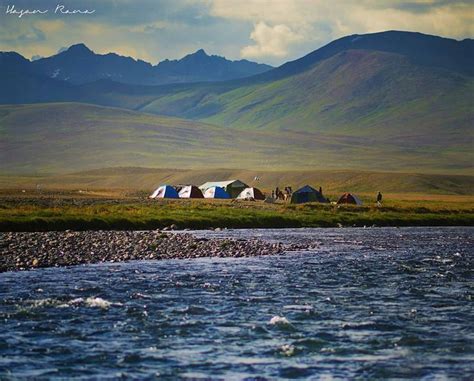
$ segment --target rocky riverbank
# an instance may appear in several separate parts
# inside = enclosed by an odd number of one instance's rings
[[[258,240],[212,239],[198,238],[189,233],[174,233],[159,231],[68,231],[62,232],[53,231],[49,232],[16,232],[0,233],[0,272],[20,270],[43,267],[53,267],[105,262],[115,262],[136,260],[184,259],[206,257],[244,257],[281,254],[285,251],[299,249],[278,243],[271,243]]]

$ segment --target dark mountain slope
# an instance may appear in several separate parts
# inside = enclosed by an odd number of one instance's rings
[[[152,65],[140,60],[134,60],[133,58],[120,56],[114,53],[100,55],[93,52],[83,44],[77,44],[58,54],[47,58],[43,58],[32,62],[31,65],[36,71],[49,77],[65,81],[74,84],[80,84],[94,81],[106,78],[119,82],[130,83],[143,83],[149,81],[153,81],[155,76]]]
[[[58,54],[50,57],[37,60],[31,63],[32,67],[38,72],[52,78],[60,79],[75,84],[81,84],[93,82],[97,80],[106,79],[127,84],[154,85],[173,83],[208,81],[220,81],[254,75],[269,70],[271,66],[256,63],[244,60],[236,61],[231,61],[219,56],[209,56],[202,49],[179,60],[166,60],[155,66],[143,61],[111,53],[103,55],[94,53],[83,44],[77,44]]]
[[[22,56],[14,52],[4,52],[0,54],[0,82],[1,86],[0,93],[0,104],[15,103],[30,103],[54,101],[69,100],[80,96],[80,90],[65,82],[52,79],[45,76],[39,73],[32,67],[30,62]]]
[[[334,41],[315,51],[299,59],[286,63],[275,69],[254,78],[260,80],[274,80],[297,74],[310,68],[315,64],[346,50],[361,50],[378,51],[398,54],[408,58],[411,63],[424,66],[443,68],[463,74],[474,75],[474,40],[466,39],[462,41],[418,33],[398,31],[389,31],[371,34],[347,36]]]
[[[155,67],[155,71],[161,76],[167,79],[165,82],[163,79],[161,83],[175,83],[198,82],[221,81],[250,76],[265,72],[273,68],[269,65],[259,64],[246,60],[230,61],[222,57],[214,55],[209,56],[202,48],[194,53],[190,54],[179,60],[166,60],[161,62]]]

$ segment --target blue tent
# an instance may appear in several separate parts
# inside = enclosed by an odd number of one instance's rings
[[[293,193],[291,199],[291,203],[300,203],[313,202],[328,203],[327,199],[323,197],[323,196],[320,192],[308,185],[306,185]]]
[[[178,192],[175,189],[175,188],[169,185],[162,185],[156,189],[150,197],[151,198],[175,198],[173,199],[179,198]]]
[[[208,188],[204,193],[204,197],[206,198],[225,199],[229,199],[231,198],[229,194],[222,188],[217,186],[215,186]]]

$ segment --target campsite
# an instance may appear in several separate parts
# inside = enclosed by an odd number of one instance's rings
[[[321,186],[318,190],[308,185],[306,185],[298,189],[293,193],[291,186],[286,186],[284,193],[277,187],[271,192],[271,196],[267,196],[258,188],[250,186],[239,180],[225,180],[227,181],[207,182],[198,187],[192,184],[175,186],[171,185],[160,185],[148,198],[155,199],[167,199],[188,198],[201,199],[199,198],[214,199],[229,199],[251,201],[264,201],[268,203],[274,203],[279,201],[283,201],[298,204],[311,202],[330,203],[329,198],[323,196]],[[363,205],[358,197],[349,193],[344,193],[335,204],[342,204]]]
[[[157,229],[175,225],[178,229],[249,228],[384,226],[470,226],[474,221],[473,177],[420,174],[343,171],[299,171],[203,170],[182,170],[135,168],[110,168],[101,170],[62,175],[17,177],[0,175],[0,231],[67,230]],[[283,189],[289,186],[293,189],[293,200],[265,202],[276,187]],[[321,186],[325,199],[318,199],[318,193],[304,193],[306,185],[318,192]],[[169,185],[163,189],[165,198],[149,198],[163,185]],[[236,188],[230,191],[235,198],[222,198],[229,184]],[[384,195],[381,206],[376,205],[376,195],[380,189]],[[204,198],[207,192],[222,194],[220,198]],[[347,203],[343,199],[356,197],[360,205]],[[227,184],[218,183],[227,179]]]

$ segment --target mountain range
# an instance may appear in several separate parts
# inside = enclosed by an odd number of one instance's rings
[[[193,146],[192,154],[184,155],[189,166],[209,166],[209,151],[198,132],[212,127],[212,151],[220,152],[220,161],[211,165],[252,166],[265,164],[287,168],[300,167],[378,169],[463,173],[471,173],[473,161],[474,43],[472,39],[456,40],[410,32],[389,31],[378,33],[343,37],[299,59],[257,74],[228,80],[176,83],[152,86],[130,68],[127,82],[104,76],[105,69],[93,69],[83,77],[51,72],[58,65],[63,54],[93,54],[84,46],[75,46],[51,58],[30,62],[14,52],[0,55],[1,80],[0,103],[7,104],[55,102],[78,102],[102,106],[84,111],[84,116],[92,113],[98,129],[102,119],[96,115],[110,115],[109,106],[135,112],[129,126],[135,136],[142,119],[138,115],[156,114],[161,118],[166,116],[195,123],[187,136],[172,129],[167,130],[166,147],[161,147],[158,139],[153,150],[161,159],[150,164],[155,167],[177,163],[186,167],[178,158],[184,143]],[[56,115],[66,118],[67,112],[59,112],[61,108],[87,110],[77,103],[57,103],[50,105],[43,104],[28,108],[5,106],[0,111],[2,134],[7,137],[7,148],[20,149],[21,141],[9,143],[8,138],[28,121],[48,130],[47,138],[55,140],[55,130],[44,118],[54,108]],[[196,62],[208,55],[199,51],[185,59],[194,71],[193,78],[202,78],[214,69]],[[143,152],[150,152],[134,137],[131,151],[119,160],[115,151],[112,162],[123,166]],[[13,168],[34,168],[39,162],[38,157],[25,167],[15,159],[9,163]],[[153,69],[171,67],[178,72],[180,61],[164,61]],[[246,146],[253,147],[253,153],[242,162],[235,162]],[[58,118],[57,123],[64,131],[72,127]],[[237,135],[240,143],[234,146],[226,140]],[[127,58],[141,67],[148,65]],[[117,77],[122,69],[116,64]],[[169,153],[163,156],[158,155],[157,151]],[[17,155],[10,149],[10,158]],[[105,140],[102,146],[111,146]],[[93,162],[84,167],[93,168]],[[94,144],[101,144],[98,137]],[[107,122],[107,130],[113,126]],[[264,139],[258,147],[258,139]],[[76,113],[78,120],[84,119]],[[74,72],[72,65],[68,70]]]
[[[121,56],[115,53],[97,54],[81,43],[72,46],[50,57],[36,59],[31,62],[23,57],[11,52],[0,52],[0,66],[3,71],[15,71],[19,69],[43,77],[64,81],[71,84],[78,85],[103,79],[107,79],[122,83],[146,85],[159,85],[171,83],[183,83],[227,80],[255,75],[273,68],[268,65],[256,63],[246,60],[231,61],[216,55],[209,55],[202,49],[187,55],[179,60],[165,60],[154,66],[147,62],[129,57]]]

